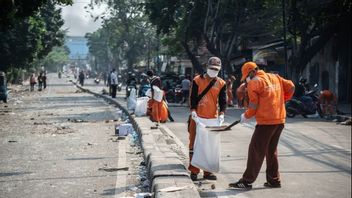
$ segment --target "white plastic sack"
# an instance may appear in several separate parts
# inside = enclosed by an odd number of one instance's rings
[[[220,168],[220,162],[221,152],[220,148],[221,142],[221,133],[217,132],[213,132],[207,129],[206,126],[219,126],[219,122],[218,119],[210,119],[198,118],[200,122],[197,122],[196,130],[196,134],[194,146],[193,151],[194,151],[191,163],[194,166],[206,171],[216,173],[214,172],[219,172]]]
[[[121,136],[127,136],[128,134],[133,132],[133,128],[132,124],[128,123],[123,123],[125,124],[120,124],[118,127],[118,135]]]
[[[146,115],[147,109],[149,98],[150,97],[139,97],[138,99],[137,97],[136,107],[134,112],[136,116],[142,116]]]
[[[127,109],[130,110],[134,110],[136,107],[136,89],[133,88],[130,92],[130,94],[128,98],[127,99]]]
[[[153,86],[154,94],[153,99],[159,102],[161,102],[163,98],[163,90],[162,90],[158,87],[157,86]]]
[[[147,96],[150,98],[152,97],[152,94],[151,89],[148,89],[145,94]]]

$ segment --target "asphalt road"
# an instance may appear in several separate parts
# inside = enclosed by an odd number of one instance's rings
[[[259,176],[253,185],[253,189],[249,191],[243,190],[228,189],[228,183],[236,181],[240,179],[245,169],[249,142],[255,126],[254,120],[245,125],[239,124],[233,127],[231,131],[224,132],[222,135],[221,148],[221,172],[217,174],[218,178],[217,182],[210,184],[215,184],[216,188],[212,190],[207,183],[203,183],[198,189],[202,197],[265,197],[276,198],[291,197],[328,198],[332,197],[347,198],[351,197],[351,126],[338,125],[334,122],[330,122],[320,118],[309,118],[298,117],[294,118],[288,118],[280,140],[278,149],[279,155],[280,170],[282,182],[282,188],[278,189],[268,189],[262,186],[265,181],[265,162],[264,162]],[[168,122],[161,125],[174,133],[183,151],[187,156],[188,136],[186,124],[189,113],[188,107],[182,106],[172,107],[175,105],[170,104],[170,110],[176,122]],[[230,123],[238,119],[244,110],[242,109],[229,108],[225,115],[225,122]],[[84,87],[99,91],[103,88],[103,84],[95,85],[90,79]],[[122,98],[126,92],[122,91],[118,93],[118,98]],[[187,160],[183,160],[187,166]]]
[[[251,191],[246,191],[227,189],[228,183],[236,181],[240,179],[245,169],[249,142],[256,123],[252,120],[249,124],[241,124],[234,126],[231,131],[223,132],[221,144],[222,149],[221,158],[221,172],[217,174],[218,178],[215,190],[199,189],[202,197],[268,197],[272,198],[293,197],[317,197],[315,198],[330,197],[349,198],[351,195],[351,126],[338,125],[334,122],[329,122],[319,118],[309,118],[307,119],[298,117],[293,119],[288,118],[280,140],[278,149],[279,153],[280,170],[282,181],[282,189],[267,189],[262,186],[265,181],[265,161],[263,164],[260,174]],[[188,146],[188,136],[186,125],[188,113],[188,107],[169,107],[176,122],[170,122],[166,123],[169,129],[175,133],[175,134],[186,147]],[[240,114],[245,110],[240,109],[230,108],[226,113],[225,118],[225,122],[230,123],[240,118]]]
[[[123,197],[132,196],[142,190],[140,176],[144,169],[140,164],[143,159],[140,148],[131,145],[128,139],[118,141],[113,127],[120,122],[113,121],[116,117],[117,108],[87,93],[81,93],[65,78],[59,79],[54,75],[48,75],[48,88],[41,92],[36,91],[32,92],[25,91],[29,86],[13,87],[8,104],[0,103],[0,197],[34,197]]]

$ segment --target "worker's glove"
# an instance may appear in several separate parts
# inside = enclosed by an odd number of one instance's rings
[[[242,113],[241,116],[240,123],[245,123],[249,121],[250,120],[246,118],[244,113]]]
[[[196,112],[194,111],[192,111],[191,114],[192,119],[196,122],[198,122],[198,117]]]
[[[219,125],[220,127],[224,121],[224,114],[220,114],[218,117]]]

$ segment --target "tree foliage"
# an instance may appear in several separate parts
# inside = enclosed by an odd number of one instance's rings
[[[102,0],[100,1],[94,1],[97,3],[106,2],[110,8],[109,12],[110,18],[104,19],[102,27],[95,32],[90,34],[87,34],[89,50],[94,57],[97,64],[105,65],[105,67],[118,67],[126,66],[132,70],[134,65],[146,57],[147,53],[153,49],[155,38],[154,30],[150,26],[147,19],[143,11],[143,5],[141,0],[110,0],[106,1]]]
[[[275,39],[280,31],[279,27],[281,13],[279,7],[279,1],[271,0],[206,0],[195,0],[191,1],[179,0],[175,1],[151,0],[146,0],[146,9],[152,23],[157,26],[158,33],[165,34],[175,31],[178,39],[181,43],[197,71],[202,73],[202,68],[196,57],[196,49],[205,44],[207,48],[212,54],[220,57],[223,61],[224,66],[228,73],[232,72],[230,61],[234,59],[237,53],[239,48],[244,48],[252,44],[257,44],[266,42]]]
[[[64,32],[60,29],[64,23],[60,14],[61,10],[56,8],[57,2],[72,2],[63,0],[61,1],[38,1],[28,8],[30,10],[22,11],[22,10],[27,3],[32,1],[24,2],[18,1],[12,11],[17,14],[12,15],[12,20],[17,22],[5,28],[0,31],[0,63],[1,69],[6,70],[10,68],[28,68],[33,66],[34,61],[45,57],[52,49],[55,46],[63,45],[64,39]],[[42,2],[38,8],[37,6],[37,2]],[[5,19],[2,16],[1,20]],[[10,13],[9,9],[8,13]]]
[[[46,70],[55,72],[59,70],[61,70],[62,67],[69,62],[69,51],[63,47],[54,47],[48,55],[40,61],[40,65],[44,66]]]
[[[316,53],[320,51],[331,38],[340,31],[340,26],[349,25],[349,19],[351,15],[352,2],[348,0],[335,0],[313,1],[303,0],[305,1],[291,0],[289,2],[289,7],[288,30],[295,40],[296,46],[294,53],[290,60],[290,63],[293,68],[297,68],[298,73],[302,72],[309,61],[313,58]],[[313,39],[315,39],[313,43]]]

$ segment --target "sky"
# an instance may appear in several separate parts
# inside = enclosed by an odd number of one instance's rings
[[[74,2],[72,6],[61,6],[62,10],[62,17],[65,21],[65,23],[63,27],[63,29],[68,29],[68,36],[83,36],[87,33],[89,32],[93,32],[98,29],[101,25],[101,21],[103,21],[99,18],[96,22],[94,22],[94,18],[91,17],[84,7],[88,5],[90,2],[90,0],[74,0]],[[103,5],[97,6],[97,4],[94,8],[94,10],[90,10],[94,16],[94,17],[98,15],[103,13],[106,9],[107,6],[105,4]]]

